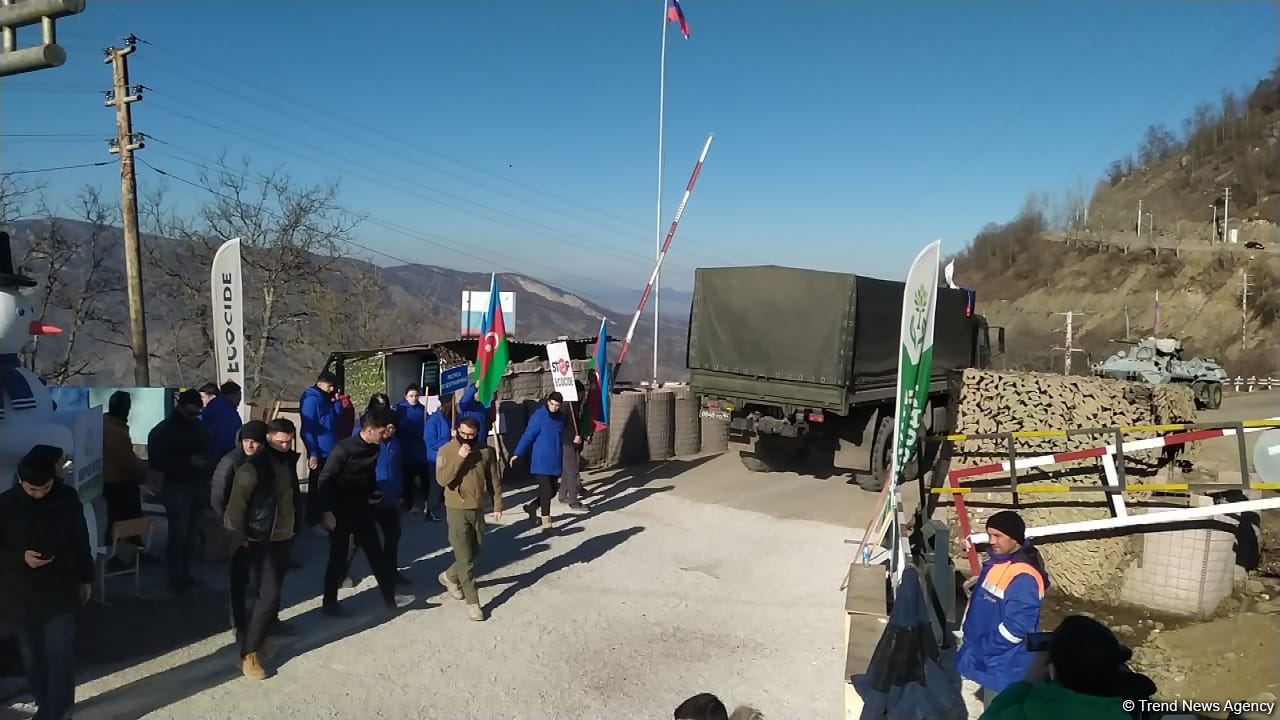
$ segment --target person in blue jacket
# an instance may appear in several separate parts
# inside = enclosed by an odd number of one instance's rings
[[[1026,637],[1038,629],[1042,602],[1049,582],[1039,551],[1025,538],[1026,528],[1021,516],[1012,511],[1002,511],[990,516],[986,525],[990,548],[988,558],[977,577],[965,584],[972,589],[962,628],[964,639],[955,659],[959,674],[981,686],[984,706],[1008,686],[1024,679],[1032,662],[1032,654],[1026,648]]]
[[[459,418],[470,417],[476,420],[480,427],[477,439],[477,444],[482,447],[488,445],[488,433],[492,424],[489,413],[489,409],[479,402],[477,398],[477,387],[474,383],[467,387],[458,403],[457,410],[459,414]]]
[[[233,381],[227,381],[220,387],[210,382],[198,390],[205,403],[197,417],[209,435],[212,457],[221,458],[236,449],[238,442],[238,434],[243,423],[238,411],[242,396],[241,387]]]
[[[401,439],[402,463],[405,484],[403,501],[407,510],[412,510],[419,500],[419,494],[424,505],[427,499],[428,485],[428,475],[426,450],[424,438],[426,418],[426,408],[421,402],[421,390],[417,384],[410,384],[405,391],[404,399],[396,404],[398,434]]]
[[[445,516],[444,501],[444,489],[436,481],[435,471],[439,450],[451,440],[454,434],[453,413],[454,409],[451,395],[442,396],[439,409],[428,417],[424,425],[423,439],[429,480],[426,501],[425,516],[427,520],[435,522],[443,520]]]
[[[403,473],[403,448],[397,426],[389,424],[387,438],[381,443],[376,468],[376,486],[381,498],[375,511],[377,524],[383,535],[384,550],[389,560],[397,584],[408,584],[408,579],[399,571],[398,548],[402,533],[401,523],[402,501],[406,489]]]
[[[513,466],[521,456],[529,456],[529,472],[538,481],[538,498],[523,507],[531,520],[537,523],[540,510],[542,528],[549,531],[551,527],[551,500],[556,495],[563,468],[563,435],[565,431],[566,419],[561,409],[563,398],[559,392],[552,392],[534,413],[510,460]],[[575,443],[580,442],[580,438],[575,438]]]
[[[314,385],[303,392],[300,399],[301,437],[307,454],[309,471],[306,516],[307,523],[315,526],[320,520],[319,505],[316,499],[318,480],[323,465],[338,440],[338,426],[343,410],[343,403],[337,392],[337,378],[331,372],[323,371],[318,376]]]

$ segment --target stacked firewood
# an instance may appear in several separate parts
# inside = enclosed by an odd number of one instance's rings
[[[1104,429],[1195,422],[1195,403],[1189,387],[1160,386],[1084,376],[966,370],[953,379],[952,433],[969,435],[1045,430]],[[1069,540],[1040,546],[1054,586],[1069,596],[1103,600],[1112,597],[1130,557],[1130,542],[1125,538]],[[1105,493],[1019,493],[1016,508],[1030,527],[1111,517]],[[1095,458],[1017,472],[1019,486],[1103,484],[1100,461]],[[1010,451],[1008,439],[983,439],[949,442],[943,450],[949,469],[972,467],[1008,460]],[[1014,440],[1014,452],[1021,457],[1042,455],[1114,444],[1114,433],[1018,438]],[[1008,474],[995,474],[967,482],[974,490],[965,496],[975,532],[982,532],[986,516],[1014,505],[1010,492],[978,492],[983,485],[1009,485]],[[1179,449],[1126,452],[1124,466],[1129,482],[1152,481],[1152,477]],[[1125,442],[1159,436],[1160,432],[1133,432],[1122,435]],[[1125,498],[1131,502],[1146,499],[1143,493],[1130,493]]]

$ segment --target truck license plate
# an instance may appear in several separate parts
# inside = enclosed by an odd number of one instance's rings
[[[730,413],[725,411],[708,409],[703,409],[699,412],[701,417],[717,420],[726,421],[730,420]]]

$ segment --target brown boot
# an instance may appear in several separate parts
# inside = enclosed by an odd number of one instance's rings
[[[541,516],[541,528],[544,533],[550,533],[552,530],[552,520],[550,516]]]
[[[259,658],[257,653],[250,653],[243,658],[241,667],[244,677],[256,680],[264,680],[267,676],[266,671],[259,662]]]

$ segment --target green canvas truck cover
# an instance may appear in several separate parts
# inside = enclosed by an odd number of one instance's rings
[[[697,269],[689,330],[688,363],[689,369],[834,386],[857,391],[892,388],[896,380],[903,283],[849,274],[771,266]],[[965,291],[939,288],[935,324],[933,377],[943,382],[948,371],[971,366],[977,319],[966,312],[967,300]]]
[[[695,288],[691,310],[688,367],[740,375],[844,386],[849,376],[852,359],[849,354],[854,326],[855,276],[847,274],[769,266],[696,269]]]

